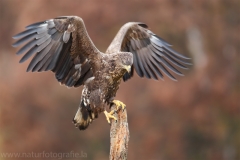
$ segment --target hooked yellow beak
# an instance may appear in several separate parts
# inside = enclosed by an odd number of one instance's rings
[[[129,65],[124,65],[124,67],[127,71],[129,74],[131,71],[131,66]]]

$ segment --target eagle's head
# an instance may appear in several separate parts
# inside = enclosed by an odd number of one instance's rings
[[[124,52],[120,53],[117,61],[115,62],[117,62],[117,66],[122,69],[123,73],[129,72],[131,71],[131,67],[133,63],[133,54],[129,52]]]
[[[114,74],[112,76],[115,78],[119,79],[120,78],[127,72],[131,72],[131,67],[133,63],[133,57],[132,53],[128,52],[119,52],[121,53],[114,54],[112,59],[111,60],[112,64],[111,65],[112,67],[112,71],[110,71]]]

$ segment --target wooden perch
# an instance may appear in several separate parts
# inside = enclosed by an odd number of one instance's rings
[[[110,135],[110,154],[109,159],[112,160],[127,160],[128,145],[129,137],[130,139],[128,124],[127,117],[127,113],[126,108],[124,111],[120,110],[116,113],[114,115],[117,119],[117,121],[116,122],[113,118],[111,122]],[[111,108],[111,110],[115,110],[116,108],[116,106],[114,104]]]

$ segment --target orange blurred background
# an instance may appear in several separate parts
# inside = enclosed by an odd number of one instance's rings
[[[138,159],[159,160],[240,160],[240,56],[240,0],[198,0],[194,1],[186,0],[158,0],[146,1],[134,0],[130,1],[124,0],[71,0],[67,1],[55,0],[0,0],[0,7],[0,149],[0,153],[46,152],[65,153],[73,151],[77,153],[83,152],[87,154],[86,159],[108,159],[109,151],[109,127],[103,113],[86,131],[80,131],[74,127],[71,121],[77,110],[81,95],[82,87],[75,89],[69,89],[58,84],[51,72],[37,73],[25,73],[29,61],[23,64],[19,64],[20,56],[15,55],[17,49],[10,46],[14,41],[11,37],[17,33],[24,30],[24,27],[32,23],[65,15],[76,15],[82,17],[91,38],[100,51],[104,52],[117,32],[124,23],[131,21],[137,21],[146,22],[152,31],[173,45],[174,49],[192,58],[193,65],[188,71],[183,70],[185,77],[177,77],[178,82],[174,82],[165,76],[164,81],[149,80],[136,76],[126,83],[122,82],[116,98],[124,102],[127,106],[130,135],[128,158],[132,160]],[[0,160],[4,160],[9,158],[0,157]]]

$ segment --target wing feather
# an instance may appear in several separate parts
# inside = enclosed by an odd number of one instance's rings
[[[139,66],[138,59],[138,54],[134,52],[137,52],[131,48],[133,47],[129,46],[129,50],[132,54],[133,52],[133,64],[135,69],[137,73],[140,77],[143,77],[143,73],[140,68]]]
[[[11,46],[16,47],[17,47],[29,41],[34,39],[35,37],[36,39],[36,35],[37,34],[33,33],[29,35],[28,35],[25,37],[24,37],[17,41]]]
[[[137,22],[129,22],[122,27],[108,48],[106,53],[112,53],[122,51],[127,52],[131,52],[133,55],[133,66],[130,74],[126,73],[123,77],[124,81],[130,79],[133,75],[134,69],[140,77],[144,77],[149,78],[158,79],[158,77],[163,78],[163,73],[173,80],[177,80],[168,70],[178,75],[183,76],[183,75],[177,68],[187,69],[186,65],[192,65],[188,62],[189,58],[179,53],[172,49],[170,44],[149,30],[147,25],[143,23]]]
[[[72,16],[64,16],[66,17],[61,17],[31,24],[26,27],[26,30],[12,37],[18,40],[11,46],[16,47],[23,45],[17,53],[18,54],[24,54],[20,61],[20,63],[24,62],[32,56],[33,57],[28,66],[27,71],[38,72],[46,71],[50,70],[55,73],[55,77],[60,83],[64,84],[69,87],[75,86],[76,87],[82,85],[87,78],[92,77],[93,73],[92,69],[97,62],[94,62],[95,59],[100,53],[96,48],[89,37],[86,31],[84,23],[80,17]],[[84,44],[86,47],[79,45],[84,38]],[[91,58],[94,59],[90,62]],[[88,49],[87,51],[83,49]],[[79,66],[81,67],[74,67]]]
[[[150,52],[148,50],[148,48],[143,48],[144,51],[145,49],[145,53],[142,55],[146,58],[144,59],[146,66],[146,68],[148,72],[151,76],[151,78],[156,79],[154,80],[158,80],[158,77],[156,75],[155,69],[153,65],[152,64],[149,59],[151,55],[146,53],[146,52]]]
[[[46,21],[40,21],[42,22],[37,22],[32,24],[25,27],[27,29],[37,28],[41,25],[46,23]]]
[[[25,61],[30,57],[37,52],[40,52],[41,51],[48,46],[48,45],[51,41],[50,37],[49,39],[46,40],[46,41],[39,45],[36,45],[32,48],[21,58],[20,63],[24,62]]]
[[[141,71],[142,69],[143,74],[145,77],[150,79],[151,77],[148,71],[147,70],[147,66],[145,62],[144,54],[142,50],[138,50],[137,54],[138,52],[138,58],[139,56],[138,62],[140,65]]]
[[[49,52],[53,45],[54,41],[52,41],[47,45],[49,46],[47,46],[41,51],[36,54],[30,63],[28,67],[27,71],[33,71],[33,72],[37,71],[37,65],[39,65],[39,61],[40,63],[48,52]]]

